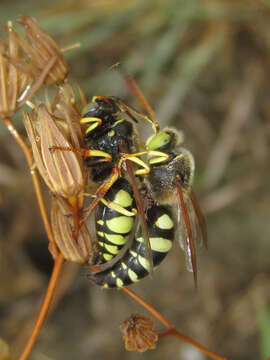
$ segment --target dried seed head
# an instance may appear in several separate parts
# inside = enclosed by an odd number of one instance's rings
[[[25,95],[29,90],[33,83],[33,79],[31,76],[15,66],[10,59],[15,61],[20,55],[18,44],[14,40],[13,34],[9,33],[9,38],[8,43],[0,42],[0,116],[4,117],[12,115],[18,108],[18,103]]]
[[[62,199],[53,198],[51,206],[51,219],[52,229],[54,236],[55,241],[60,251],[65,259],[72,262],[84,264],[89,262],[89,260],[92,257],[93,251],[92,241],[86,226],[82,225],[75,239],[74,236],[74,229],[73,220],[70,208],[66,202],[66,205]]]
[[[36,77],[41,74],[45,67],[51,62],[53,62],[53,64],[45,79],[44,83],[49,85],[61,83],[67,77],[68,71],[68,66],[58,45],[45,31],[40,28],[32,17],[24,15],[19,18],[18,22],[24,27],[26,34],[25,40],[18,36],[17,36],[19,44],[23,47],[25,54],[28,58]]]
[[[68,67],[66,62],[60,49],[54,40],[40,28],[32,18],[28,16],[22,16],[19,20],[25,30],[26,35],[25,38],[18,34],[13,27],[12,22],[9,21],[7,26],[8,36],[7,42],[0,42],[0,116],[10,116],[20,107],[35,94],[36,91],[44,84],[48,85],[61,83],[66,79],[68,72]]]
[[[55,116],[49,112],[45,105],[41,104],[33,111],[31,115],[28,113],[24,114],[24,122],[32,148],[36,165],[42,177],[47,185],[54,194],[68,199],[72,202],[74,198],[82,198],[85,185],[85,181],[86,177],[84,173],[85,168],[81,157],[74,153],[73,151],[51,150],[53,146],[70,149],[75,147],[69,141],[65,132],[60,128],[55,120]]]
[[[124,334],[123,338],[125,342],[125,346],[126,350],[133,351],[143,352],[156,347],[156,343],[158,339],[158,335],[154,328],[154,321],[149,317],[145,317],[138,313],[132,313],[130,318],[123,322],[123,323],[120,327],[120,329]]]

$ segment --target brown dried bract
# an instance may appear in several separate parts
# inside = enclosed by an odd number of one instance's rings
[[[74,229],[73,220],[70,208],[68,204],[62,199],[53,198],[51,206],[51,219],[52,229],[54,236],[55,241],[60,251],[65,259],[75,263],[88,264],[91,259],[93,255],[93,245],[87,227],[84,225],[81,226],[77,235],[75,239],[74,234]]]
[[[134,351],[143,352],[156,347],[156,343],[158,339],[158,335],[154,328],[154,321],[149,317],[145,317],[138,313],[134,313],[120,326],[120,330],[124,333],[123,339],[125,340],[125,346],[126,350],[130,351]]]
[[[6,42],[0,41],[0,114],[2,117],[11,115],[37,92],[42,85],[60,84],[65,80],[68,74],[68,66],[58,45],[46,32],[42,30],[32,18],[28,16],[22,16],[19,20],[25,30],[26,35],[23,37],[16,32],[11,21],[9,21],[6,29],[8,33],[8,38]]]
[[[53,64],[45,79],[44,83],[48,85],[61,83],[67,76],[68,72],[68,66],[58,45],[45,31],[41,29],[32,17],[24,15],[19,18],[18,21],[24,27],[26,34],[25,39],[20,36],[16,33],[16,37],[19,44],[24,50],[25,54],[29,61],[28,62],[31,66],[31,71],[35,73],[36,78],[51,61]]]
[[[9,59],[17,60],[20,55],[18,44],[14,40],[13,35],[9,32],[9,38],[7,43],[3,42],[0,42],[0,116],[4,117],[12,115],[19,107],[18,103],[23,99],[30,89],[32,85],[34,80],[31,76],[15,66]]]
[[[70,149],[74,147],[74,143],[69,142],[70,134],[70,127],[73,123],[68,124],[65,120],[50,113],[45,105],[41,104],[30,114],[28,113],[24,114],[24,122],[32,148],[36,165],[40,173],[46,184],[54,194],[66,198],[72,203],[74,198],[79,199],[80,207],[82,206],[83,196],[85,185],[86,177],[84,173],[85,167],[80,156],[71,151],[51,151],[52,146],[56,146]],[[78,145],[80,139],[75,138]],[[76,136],[76,132],[73,132],[73,136]],[[59,123],[63,124],[62,128]]]

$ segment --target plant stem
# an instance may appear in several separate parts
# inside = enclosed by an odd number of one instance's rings
[[[23,352],[19,358],[19,360],[26,360],[30,354],[31,351],[39,334],[39,333],[49,309],[56,285],[58,279],[64,262],[64,258],[60,252],[55,260],[54,266],[45,296],[36,320],[33,330],[23,351]]]
[[[211,358],[215,360],[226,360],[226,358],[222,357],[199,344],[177,331],[172,324],[155,309],[144,300],[140,297],[134,292],[126,287],[122,287],[121,290],[127,294],[143,306],[146,310],[150,312],[164,325],[169,329],[165,332],[161,334],[159,334],[159,338],[162,338],[168,336],[174,336],[193,346]]]
[[[50,224],[45,207],[43,198],[40,186],[38,175],[36,170],[34,167],[32,153],[15,127],[9,117],[5,117],[3,121],[8,130],[22,150],[26,158],[30,171],[32,178],[40,211],[46,232],[48,238],[50,242],[52,252],[55,256],[59,253],[56,245],[54,239],[51,229]]]

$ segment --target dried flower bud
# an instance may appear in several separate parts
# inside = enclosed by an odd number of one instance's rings
[[[126,350],[133,351],[143,352],[155,348],[158,338],[158,334],[154,329],[154,321],[149,317],[145,317],[138,313],[132,313],[130,318],[123,322],[120,328],[124,335],[123,337],[125,341],[125,346]]]
[[[49,85],[52,84],[61,83],[66,77],[68,73],[68,66],[58,45],[45,31],[40,28],[32,17],[24,15],[20,17],[18,21],[24,27],[26,34],[25,39],[17,34],[15,35],[20,46],[24,49],[25,55],[28,59],[28,61],[31,65],[31,71],[35,73],[35,77],[38,77],[46,66],[51,62],[53,62],[53,64],[45,79],[44,83]]]
[[[25,38],[19,35],[14,29],[11,21],[9,21],[7,26],[8,36],[8,42],[0,42],[0,114],[2,117],[11,115],[28,100],[32,97],[39,88],[44,84],[48,85],[61,83],[67,77],[68,71],[68,67],[61,50],[53,39],[41,29],[31,17],[27,16],[22,16],[19,21],[25,29],[26,34]]]
[[[83,163],[81,157],[76,154],[72,151],[64,151],[60,150],[52,151],[50,149],[54,146],[72,149],[73,145],[68,140],[66,134],[60,129],[55,120],[53,115],[49,113],[45,105],[41,104],[37,108],[31,115],[28,113],[24,114],[24,122],[32,148],[36,165],[42,177],[47,185],[54,194],[61,196],[70,200],[80,197],[83,197],[85,179]]]
[[[18,103],[25,95],[29,90],[33,82],[33,78],[28,74],[15,67],[9,59],[17,59],[19,55],[19,51],[18,44],[14,40],[12,34],[9,34],[9,39],[8,44],[6,43],[0,42],[0,116],[4,117],[12,115],[16,111],[18,107]]]
[[[84,264],[90,262],[93,255],[93,250],[92,241],[86,226],[84,225],[81,226],[76,239],[74,237],[74,229],[73,220],[67,203],[65,207],[64,201],[53,197],[51,207],[51,219],[52,229],[54,236],[55,241],[60,251],[65,259],[72,262]]]

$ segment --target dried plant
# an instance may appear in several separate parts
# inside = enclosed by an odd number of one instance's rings
[[[135,351],[142,352],[146,351],[150,349],[155,349],[158,338],[158,334],[154,329],[154,321],[149,317],[142,316],[138,313],[134,313],[120,326],[120,330],[123,332],[124,336],[123,336],[125,343],[125,348],[130,351]]]

